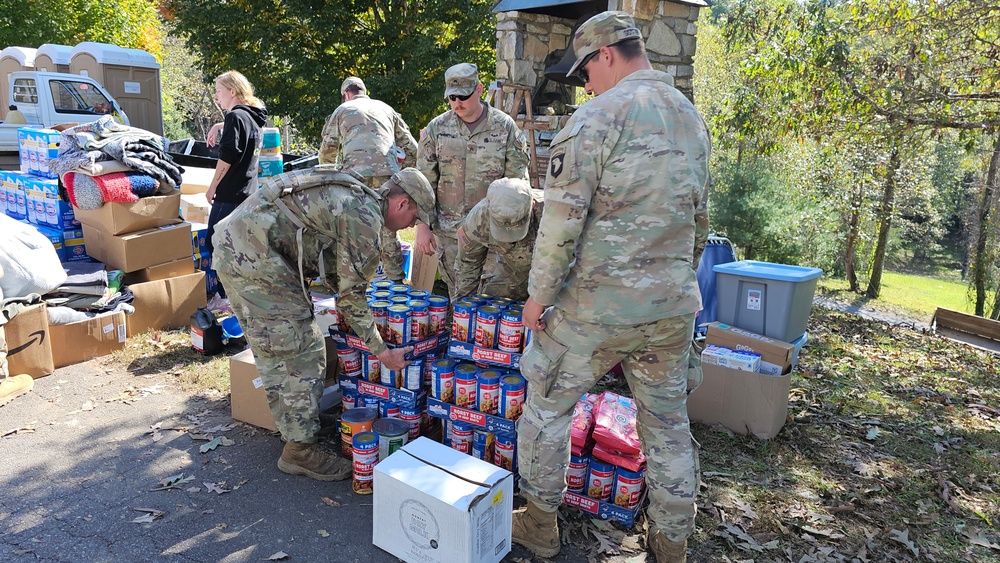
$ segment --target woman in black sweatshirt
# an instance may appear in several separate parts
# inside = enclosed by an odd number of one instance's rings
[[[263,102],[255,96],[253,87],[244,75],[231,69],[215,79],[215,100],[226,114],[220,139],[218,139],[220,157],[206,197],[211,206],[208,222],[206,246],[213,252],[212,238],[216,224],[228,215],[257,189],[258,160],[262,141],[261,127],[265,124],[268,115]],[[209,145],[215,145],[214,127],[209,134]],[[219,298],[226,299],[225,289],[219,284]]]

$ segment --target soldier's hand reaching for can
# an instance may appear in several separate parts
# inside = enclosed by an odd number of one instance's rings
[[[381,363],[390,369],[396,371],[400,371],[406,368],[411,363],[403,357],[413,349],[412,345],[407,347],[388,349],[377,356]]]

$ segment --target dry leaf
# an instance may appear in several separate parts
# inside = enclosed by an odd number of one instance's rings
[[[1000,550],[1000,544],[994,543],[980,530],[962,530],[961,532],[964,537],[966,537],[970,544],[996,550]]]
[[[908,530],[901,531],[894,529],[889,534],[890,539],[906,546],[915,556],[919,556],[919,549],[908,537]]]
[[[327,497],[322,497],[321,500],[327,505],[333,507],[340,507],[341,505],[340,503],[331,499]]]
[[[866,436],[866,440],[874,440],[879,437],[881,433],[880,429],[876,427],[872,427],[867,431]]]
[[[612,555],[619,554],[620,552],[617,545],[613,542],[609,540],[608,536],[594,529],[590,529],[591,532],[598,541],[599,545],[597,549],[599,553]]]
[[[218,483],[220,484],[205,482],[202,484],[207,488],[208,492],[214,492],[218,494],[226,493],[231,491],[223,488],[224,483]]]
[[[330,533],[328,532],[324,529],[320,529],[319,531],[318,529],[318,535],[321,537],[326,538],[330,537]]]
[[[164,516],[165,512],[156,509],[142,508],[134,508],[133,510],[146,513],[142,516],[137,517],[131,522],[136,523],[150,523]]]
[[[93,403],[94,402],[88,401],[81,405],[80,410],[85,411],[90,411],[94,409],[95,407]]]
[[[192,481],[195,477],[192,475],[185,477],[183,473],[181,474],[175,475],[164,479],[158,482],[157,486],[161,488],[174,488]]]
[[[268,560],[276,561],[279,560],[285,560],[290,558],[290,556],[282,551],[279,551],[269,557]]]
[[[221,442],[220,438],[215,438],[207,443],[202,445],[198,450],[203,454],[214,449],[219,446]]]

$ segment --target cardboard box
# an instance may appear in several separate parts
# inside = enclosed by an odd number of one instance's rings
[[[720,424],[738,434],[751,434],[758,438],[767,439],[775,437],[786,422],[791,374],[776,376],[736,370],[703,363],[702,368],[704,378],[702,384],[688,396],[687,405],[690,420],[707,424]]]
[[[25,308],[3,326],[8,349],[7,356],[9,375],[15,375],[26,373],[37,379],[50,374],[55,370],[52,352],[46,305],[42,303]]]
[[[230,358],[231,397],[232,418],[273,431],[277,429],[271,413],[262,382],[257,371],[255,361],[251,350],[247,349]],[[327,403],[338,391],[336,372],[337,368],[336,347],[328,336],[325,340],[327,355],[327,377],[321,405]]]
[[[795,348],[793,344],[785,342],[720,322],[712,322],[707,327],[705,344],[725,347],[733,350],[744,351],[760,354],[761,358],[761,373],[772,375],[779,375],[787,373],[791,370]]]
[[[127,234],[115,235],[88,224],[83,225],[87,253],[93,258],[104,263],[111,269],[120,269],[127,273],[189,256],[191,251],[190,223],[181,223]]]
[[[89,360],[124,348],[126,340],[126,314],[120,311],[112,314],[104,315],[85,320],[63,325],[50,325],[50,331],[53,361],[56,368]]]
[[[230,357],[231,400],[232,418],[244,422],[273,431],[277,429],[266,396],[261,379],[258,374],[252,352],[248,349]]]
[[[181,258],[176,260],[152,266],[126,274],[125,279],[125,284],[129,285],[151,281],[161,280],[191,274],[196,271],[192,260],[185,258]]]
[[[182,175],[181,194],[203,194],[207,192],[215,172],[215,168],[205,168],[185,166]]]
[[[109,234],[114,235],[136,232],[153,228],[180,223],[180,193],[174,193],[170,195],[144,197],[135,202],[129,203],[107,202],[98,209],[90,210],[77,209],[75,213],[77,219],[82,224],[98,228]]]
[[[126,318],[127,333],[129,337],[144,333],[152,329],[176,328],[190,326],[190,317],[200,306],[206,306],[205,275],[202,271],[193,274],[135,284],[128,287],[133,291],[135,312]],[[190,244],[189,239],[184,238],[185,244]]]
[[[373,544],[403,560],[427,563],[499,563],[511,549],[513,477],[510,472],[421,436],[380,462],[374,469]]]
[[[433,255],[427,255],[414,248],[411,253],[410,283],[411,287],[428,291],[433,292],[434,282],[437,276],[438,262],[438,258]]]
[[[207,201],[203,193],[191,194],[181,193],[181,205],[180,209],[182,217],[187,221],[193,223],[207,223],[211,208],[211,206]]]

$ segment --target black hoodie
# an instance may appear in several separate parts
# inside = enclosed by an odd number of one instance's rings
[[[230,164],[230,168],[220,182],[216,190],[216,200],[220,202],[241,203],[257,189],[258,159],[262,142],[261,128],[265,123],[268,115],[266,109],[239,104],[226,114],[219,147],[220,159]]]

